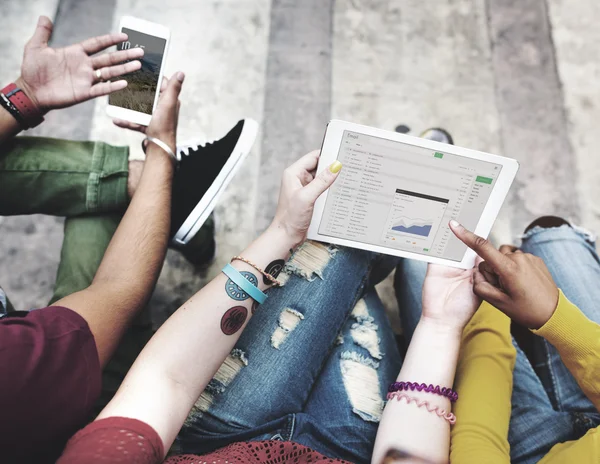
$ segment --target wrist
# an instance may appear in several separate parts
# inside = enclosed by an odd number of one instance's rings
[[[274,238],[280,241],[285,243],[288,247],[293,249],[299,245],[305,240],[306,234],[300,234],[297,230],[293,230],[280,221],[276,219],[270,224],[267,230]]]
[[[464,326],[453,324],[443,320],[428,317],[422,315],[417,325],[429,333],[437,339],[439,339],[451,342],[456,341],[460,342]]]
[[[149,144],[145,151],[146,157],[146,163],[157,163],[164,164],[163,169],[171,171],[174,171],[175,163],[171,156],[160,147],[154,144]]]
[[[536,312],[535,316],[535,320],[530,324],[525,324],[531,329],[535,330],[539,329],[545,325],[552,317],[557,309],[560,302],[560,292],[557,286],[555,289],[555,296],[553,296],[551,300],[541,307],[539,311]]]
[[[287,250],[295,248],[304,241],[304,237],[302,237],[298,234],[291,231],[277,220],[274,220],[266,230],[264,234],[271,240]]]
[[[147,135],[147,136],[142,142],[142,148],[145,154],[150,146],[155,153],[157,148],[166,155],[168,156],[171,162],[174,166],[177,164],[178,160],[176,153],[176,146],[173,140],[172,144],[167,143],[163,140],[157,137]]]
[[[44,108],[40,103],[32,87],[20,76],[16,79],[15,83],[25,94],[31,101],[37,110],[41,115],[45,115],[51,108]]]
[[[163,142],[169,146],[174,153],[176,150],[176,131],[165,127],[158,128],[153,126],[152,120],[150,124],[147,129],[145,133],[146,137],[151,137],[159,140]],[[165,124],[160,125],[165,126]]]

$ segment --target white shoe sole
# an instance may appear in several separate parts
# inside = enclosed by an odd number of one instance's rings
[[[215,180],[174,236],[172,241],[176,245],[185,245],[196,235],[208,217],[214,209],[219,198],[239,169],[250,152],[256,138],[258,130],[258,123],[251,119],[245,119],[243,129],[231,155]]]

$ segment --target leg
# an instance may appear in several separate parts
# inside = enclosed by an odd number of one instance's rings
[[[293,432],[293,415],[301,413],[343,326],[363,290],[372,265],[376,257],[369,253],[352,249],[338,249],[314,242],[306,242],[294,255],[279,278],[287,280],[282,288],[271,289],[268,301],[260,306],[237,344],[197,402],[181,432],[176,444],[177,450],[187,453],[203,453],[234,441],[270,437],[278,434],[287,440]],[[262,433],[263,426],[283,420],[279,427]]]
[[[555,411],[541,382],[523,351],[514,342],[517,354],[513,377],[512,410],[509,431],[509,437],[511,456],[511,462],[518,464],[531,464],[536,463],[557,443],[571,440],[576,436],[571,415],[567,412]]]
[[[427,263],[420,261],[406,259],[402,259],[399,263],[396,269],[395,280],[394,284],[400,312],[400,316],[405,343],[407,348],[421,315],[422,307],[422,289],[427,269]]]
[[[64,237],[54,291],[50,304],[69,295],[86,288],[90,285],[111,239],[119,223],[121,216],[116,214],[101,216],[84,216],[66,219],[64,229]]]
[[[5,152],[0,160],[0,215],[32,214],[37,213],[70,217],[86,214],[113,213],[123,213],[139,182],[143,168],[143,161],[128,161],[128,147],[116,147],[100,142],[80,142],[37,137],[18,137],[2,145]],[[194,265],[205,265],[214,256],[214,223],[210,216],[205,224],[189,244],[180,250]],[[194,185],[199,192],[204,192],[205,187]],[[181,196],[173,198],[176,204],[181,203]]]
[[[401,359],[394,334],[382,303],[375,290],[371,290],[358,301],[345,324],[333,350],[310,395],[303,416],[298,417],[293,440],[314,449],[320,449],[326,456],[336,456],[358,463],[369,463],[389,384],[395,381],[401,366]],[[304,433],[308,427],[302,427],[303,423],[314,424],[319,434]]]
[[[0,160],[0,215],[32,214],[38,213],[62,216],[74,216],[88,213],[111,212],[123,212],[129,202],[127,191],[128,185],[128,147],[115,147],[99,142],[80,142],[34,137],[18,137],[3,145],[6,153]]]
[[[564,226],[545,229],[537,227],[531,230],[523,238],[522,250],[533,254],[542,258],[548,267],[556,283],[570,300],[579,307],[586,316],[596,322],[600,322],[600,309],[597,304],[600,293],[600,260],[595,250],[595,245],[589,235],[566,225]],[[533,364],[542,382],[555,409],[561,411],[585,413],[579,421],[585,425],[581,431],[581,436],[588,428],[600,425],[600,416],[590,401],[586,398],[573,377],[563,363],[556,349],[540,337],[535,337],[534,349],[535,353]]]
[[[78,142],[37,137],[18,137],[4,144],[5,155],[0,159],[0,215],[41,213],[55,215],[72,216],[103,211],[118,212],[124,210],[129,202],[128,191],[128,148],[111,146],[100,142]],[[86,287],[90,284],[101,259],[118,223],[118,216],[66,220],[64,241],[53,301]]]

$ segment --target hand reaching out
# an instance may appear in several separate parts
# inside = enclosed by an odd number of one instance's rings
[[[474,283],[473,292],[503,312],[512,319],[528,328],[537,329],[544,325],[550,318],[557,306],[559,293],[551,275],[542,259],[505,245],[499,251],[488,241],[466,229],[455,221],[451,221],[450,226],[455,235],[470,248],[474,250],[484,260],[478,265],[483,280],[479,279]]]
[[[143,49],[137,48],[91,56],[123,41],[127,40],[127,34],[119,33],[91,38],[77,44],[62,48],[52,48],[48,46],[53,27],[51,20],[41,15],[34,34],[25,47],[21,73],[17,83],[42,112],[66,107],[125,88],[128,84],[124,79],[109,83],[108,80],[140,69],[141,63],[137,61],[122,62],[143,57]],[[102,75],[101,80],[95,75],[98,69]]]

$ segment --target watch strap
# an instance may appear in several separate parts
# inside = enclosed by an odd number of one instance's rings
[[[17,122],[22,128],[26,127],[26,124],[16,106],[10,102],[10,100],[2,93],[0,93],[0,106],[9,112]]]
[[[24,123],[23,129],[27,129],[35,127],[43,122],[44,118],[40,110],[26,94],[22,89],[18,87],[15,83],[11,83],[2,89],[0,92],[5,95],[8,100],[16,107],[21,116],[21,118]]]

